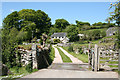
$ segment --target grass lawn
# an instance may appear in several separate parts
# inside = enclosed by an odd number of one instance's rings
[[[69,52],[68,49],[68,47],[61,47],[64,49],[70,54],[77,58],[85,63],[88,63],[88,55],[82,54],[77,54],[73,52]]]
[[[63,62],[72,62],[70,58],[66,55],[57,47],[56,47],[58,50],[60,55],[61,55]]]

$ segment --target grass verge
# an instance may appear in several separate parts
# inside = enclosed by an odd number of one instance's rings
[[[70,58],[66,55],[57,47],[56,47],[58,50],[60,55],[61,55],[63,62],[72,62]]]
[[[50,57],[49,63],[50,65],[53,61],[55,57],[55,51],[53,47],[51,45],[50,50],[49,58]]]
[[[10,70],[12,73],[12,74],[5,76],[0,76],[0,79],[5,78],[5,80],[15,80],[24,76],[30,74],[25,68],[26,67],[20,67],[19,69],[16,67],[12,67],[14,68],[10,68]],[[30,73],[38,71],[38,69],[32,69],[34,70]]]
[[[73,52],[69,52],[68,49],[68,47],[61,47],[64,49],[70,54],[77,58],[85,63],[88,63],[88,55],[84,54],[77,54]]]

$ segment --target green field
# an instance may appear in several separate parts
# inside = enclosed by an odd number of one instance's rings
[[[99,41],[101,41],[105,39],[111,38],[115,38],[116,36],[114,34],[113,36],[105,37],[101,39],[89,41],[91,42],[91,47],[94,47],[95,43],[96,44],[99,46],[109,46],[114,44],[114,42],[103,43],[99,43]],[[89,45],[88,41],[87,40],[82,40],[84,41],[73,42],[75,43],[72,45],[77,46],[83,47],[82,46],[88,47]]]
[[[105,31],[108,29],[106,28],[103,28],[99,29],[91,29],[83,31],[80,31],[80,33],[83,32],[81,33],[85,33],[96,30]]]

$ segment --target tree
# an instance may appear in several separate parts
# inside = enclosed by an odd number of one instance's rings
[[[9,33],[8,30],[4,29],[2,31],[2,60],[3,64],[7,64],[7,65],[9,68],[15,66],[16,64],[16,54],[15,56],[16,52],[15,49],[17,46],[16,47],[18,40],[17,42],[17,37],[16,37],[18,34],[18,30],[16,28],[12,28],[12,30],[11,28]]]
[[[86,32],[85,35],[87,35],[86,38],[91,41],[92,40],[96,40],[101,38],[106,35],[102,34],[100,30],[94,30],[92,31]]]
[[[18,42],[18,44],[21,44],[23,40],[24,42],[27,38],[25,32],[21,30],[21,32],[20,30],[17,36],[16,35]]]
[[[114,11],[109,13],[111,14],[109,15],[112,16],[108,18],[109,22],[111,19],[111,21],[115,20],[119,27],[120,25],[120,1],[119,0],[113,4],[111,2],[111,6],[110,9],[114,7]]]
[[[35,34],[36,30],[36,24],[32,22],[27,21],[27,22],[26,26],[21,29],[21,31],[26,32],[25,35],[26,33],[26,40],[30,40],[28,41],[30,42],[32,38],[32,31],[33,33],[34,34]],[[34,36],[34,35],[33,35],[33,36]]]
[[[97,39],[101,39],[100,38],[101,31],[99,30],[95,30],[92,32],[93,40]]]
[[[76,41],[80,40],[79,39],[78,32],[78,30],[76,26],[67,26],[65,30],[67,33],[67,35],[71,42]]]
[[[91,24],[94,26],[102,26],[103,23],[102,22],[98,22],[98,23]]]
[[[3,28],[8,29],[10,29],[14,27],[20,31],[20,30],[27,31],[29,33],[31,33],[31,31],[35,31],[33,32],[34,36],[35,38],[35,35],[38,39],[41,34],[42,36],[42,33],[48,33],[49,31],[50,26],[51,28],[51,20],[48,15],[44,12],[40,10],[34,11],[36,10],[28,9],[24,9],[22,10],[18,11],[20,12],[15,11],[8,15],[3,21]],[[30,38],[29,38],[30,40],[32,39]]]
[[[119,28],[120,26],[120,1],[119,0],[113,4],[111,2],[111,5],[110,10],[113,6],[114,7],[114,11],[112,12],[111,12],[110,16],[112,17],[109,17],[109,20],[113,21],[114,19],[118,25]],[[119,30],[116,36],[118,40],[116,41],[117,47],[118,48],[120,48],[120,32]]]
[[[106,31],[101,31],[101,36],[102,38],[106,36]]]
[[[47,34],[48,33],[51,26],[51,18],[44,12],[40,10],[37,10],[35,14],[35,19],[36,29],[38,29],[38,30],[35,35],[37,35],[38,38],[40,34],[41,35],[43,34],[41,33],[46,33]]]
[[[3,26],[6,30],[6,28],[9,29],[13,28],[14,27],[18,29],[20,29],[19,26],[19,16],[17,11],[15,11],[13,12],[6,17],[3,21]]]
[[[56,20],[55,21],[55,25],[54,23],[55,28],[57,28],[61,30],[61,31],[66,28],[67,25],[68,27],[69,23],[67,20],[63,19],[58,19]]]
[[[81,26],[86,25],[90,26],[90,23],[88,22],[83,22],[76,20],[76,23],[78,27]]]
[[[55,27],[51,27],[49,31],[49,36],[53,34],[53,33],[60,32],[60,29],[59,29]]]
[[[83,22],[76,20],[77,28],[78,26],[80,30],[85,30],[89,29],[90,25],[90,23],[88,22]]]
[[[10,68],[14,66],[19,66],[19,65],[16,60],[19,60],[20,63],[20,55],[18,51],[17,50],[18,45],[22,43],[23,41],[27,41],[27,40],[31,41],[32,38],[32,31],[34,35],[33,36],[39,38],[42,33],[45,32],[43,33],[48,33],[49,31],[50,26],[51,28],[51,20],[48,15],[44,12],[40,10],[34,11],[36,10],[28,9],[24,9],[19,11],[17,11],[19,12],[15,11],[10,14],[5,18],[4,18],[3,22],[3,26],[1,27],[3,27],[1,31],[2,33],[2,60],[3,64],[5,64]]]

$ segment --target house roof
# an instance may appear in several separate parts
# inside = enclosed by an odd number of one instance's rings
[[[64,33],[55,33],[50,36],[52,37],[64,37],[68,34]]]
[[[84,36],[84,34],[78,34],[78,36]]]

